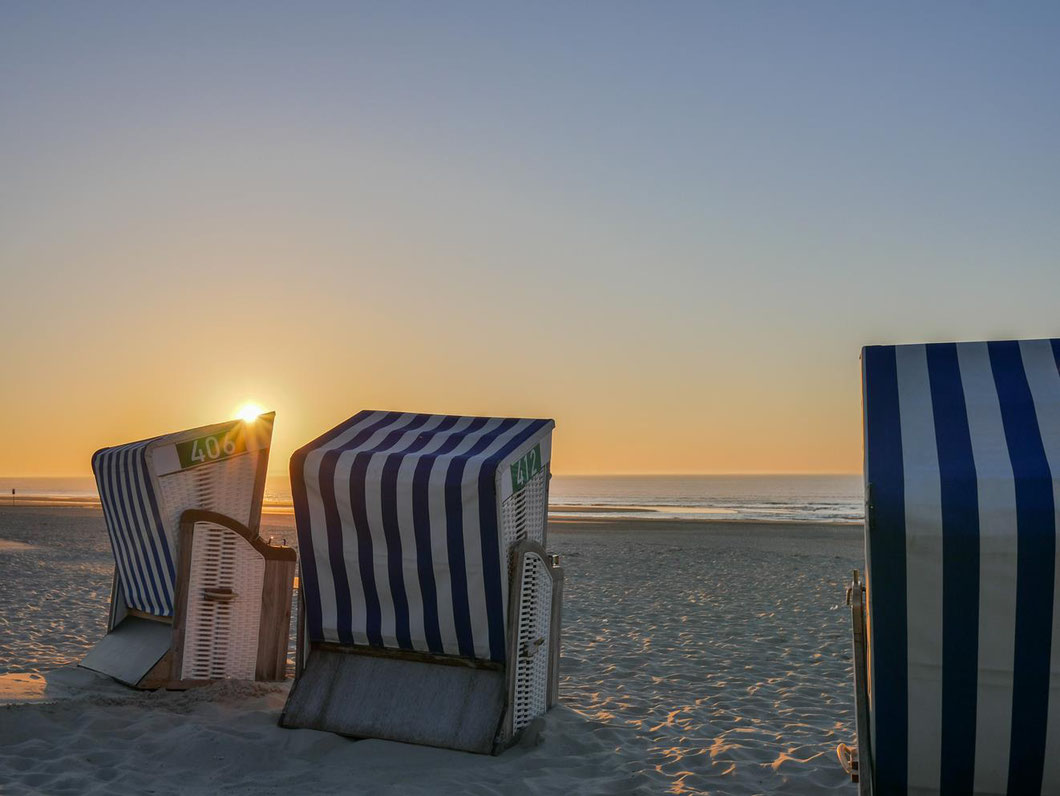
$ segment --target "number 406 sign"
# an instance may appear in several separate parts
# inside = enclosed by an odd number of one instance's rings
[[[180,442],[175,445],[181,468],[185,469],[194,466],[223,459],[246,451],[245,427],[242,421],[237,422],[212,434],[190,440]]]

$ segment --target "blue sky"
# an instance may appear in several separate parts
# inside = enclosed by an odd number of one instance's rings
[[[0,407],[30,437],[54,430],[58,396],[74,392],[102,418],[92,440],[125,431],[121,402],[156,403],[134,430],[182,422],[181,401],[150,391],[167,374],[198,385],[194,416],[227,411],[245,392],[288,411],[292,440],[368,405],[555,415],[574,471],[848,470],[860,465],[858,351],[864,343],[1060,335],[1060,223],[1060,7],[1052,4],[586,3],[181,3],[6,3],[0,11],[0,164],[5,178],[0,200],[0,325],[18,381]],[[74,433],[68,473],[91,442]],[[535,372],[533,394],[513,386],[521,369]],[[608,441],[624,423],[636,441],[620,448]],[[18,461],[0,461],[0,473],[17,473]]]

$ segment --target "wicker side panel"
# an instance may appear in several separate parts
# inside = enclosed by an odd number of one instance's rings
[[[260,457],[267,456],[267,450],[255,451],[159,477],[162,521],[172,549],[177,551],[180,517],[185,510],[198,509],[217,512],[252,528]]]
[[[511,495],[501,505],[501,530],[504,549],[510,554],[513,547],[519,542],[529,540],[544,546],[546,530],[548,473],[546,468],[533,477],[522,490]]]
[[[551,626],[553,585],[549,568],[543,556],[536,552],[528,551],[521,558],[519,565],[520,589],[512,700],[512,731],[517,734],[535,718],[546,713],[549,700],[549,673],[551,658]]]
[[[212,523],[198,523],[192,538],[191,561],[182,666],[182,680],[202,680],[223,678],[254,679],[256,671],[265,560],[243,537],[231,530]]]

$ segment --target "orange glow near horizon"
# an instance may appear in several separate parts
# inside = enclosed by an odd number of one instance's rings
[[[233,411],[216,407],[237,407],[234,415],[249,421],[268,409],[277,411],[269,473],[285,474],[291,452],[363,408],[462,414],[555,418],[553,472],[571,475],[848,473],[860,471],[860,402],[856,383],[822,396],[794,391],[784,396],[783,412],[771,407],[764,394],[744,398],[737,390],[710,391],[708,384],[692,385],[684,393],[653,396],[650,385],[631,382],[625,392],[603,390],[584,383],[572,389],[571,373],[537,395],[520,396],[515,365],[499,366],[494,390],[471,377],[437,380],[429,390],[419,378],[432,365],[424,359],[411,358],[406,367],[385,371],[381,361],[361,361],[362,380],[348,369],[310,374],[308,364],[297,364],[291,374],[271,374],[275,381],[254,378],[250,372],[261,363],[250,360],[244,372],[197,395],[152,391],[152,385],[162,378],[162,366],[148,367],[144,377],[120,387],[85,378],[83,412],[57,412],[59,402],[43,394],[29,406],[15,407],[9,398],[0,395],[0,411],[9,421],[18,411],[23,421],[3,430],[8,444],[0,448],[0,477],[88,476],[90,457],[97,448],[222,421]],[[172,374],[178,383],[192,375],[190,361],[187,371]],[[261,403],[237,400],[248,393],[261,397]]]
[[[131,307],[126,325],[96,326],[93,347],[107,356],[58,358],[67,338],[45,326],[28,330],[17,347],[8,349],[7,380],[0,394],[0,477],[89,475],[91,454],[99,448],[225,420],[249,401],[276,413],[269,472],[285,473],[291,452],[362,409],[554,418],[553,472],[565,474],[859,473],[862,455],[859,342],[839,334],[808,351],[803,340],[760,331],[734,342],[717,327],[691,335],[666,323],[614,325],[609,308],[559,292],[551,299],[548,285],[501,295],[461,295],[442,280],[416,294],[364,272],[363,296],[342,289],[346,275],[307,284],[297,279],[298,266],[272,260],[275,279],[252,281],[252,297],[227,307],[223,317],[204,316],[189,327],[185,310],[198,299],[205,273],[189,274],[176,267],[190,252],[173,252],[172,272],[181,276],[174,289]],[[86,327],[116,302],[88,278],[70,292],[89,294],[54,314],[67,329]],[[218,294],[247,288],[249,273],[239,270],[217,275]],[[510,318],[538,318],[542,307],[551,307],[528,337]],[[261,329],[255,337],[233,333],[233,329]],[[129,335],[127,328],[150,328],[150,335]],[[449,313],[442,319],[434,309],[448,301]]]

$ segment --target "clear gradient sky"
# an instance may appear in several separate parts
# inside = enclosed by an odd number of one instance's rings
[[[859,348],[868,343],[1060,335],[1060,5],[1049,3],[351,3],[8,3],[0,13],[0,476],[86,474],[95,448],[231,417],[245,399],[278,411],[272,470],[283,472],[290,450],[362,408],[555,417],[558,472],[857,472],[861,464]]]

